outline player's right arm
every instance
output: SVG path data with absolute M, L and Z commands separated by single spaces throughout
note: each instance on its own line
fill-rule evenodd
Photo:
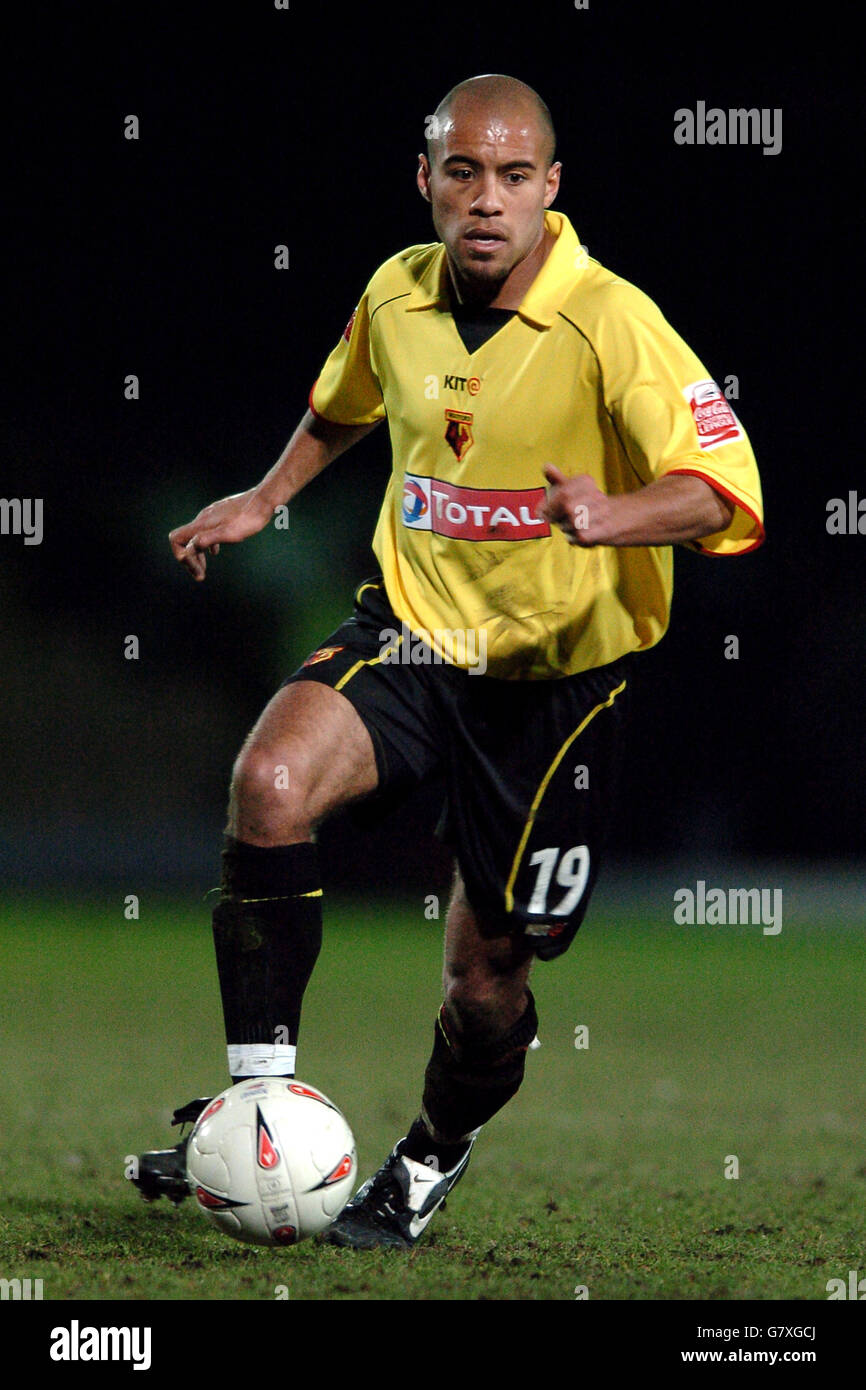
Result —
M 241 541 L 261 531 L 270 521 L 276 508 L 287 503 L 299 493 L 304 486 L 330 463 L 373 429 L 380 420 L 358 425 L 338 424 L 320 417 L 308 409 L 277 461 L 261 481 L 251 489 L 219 500 L 202 509 L 194 519 L 172 531 L 169 538 L 174 556 L 198 582 L 205 578 L 207 553 L 217 554 L 220 544 Z
M 381 272 L 376 272 L 310 391 L 309 408 L 276 463 L 253 489 L 222 499 L 203 509 L 193 520 L 169 533 L 174 556 L 199 581 L 205 578 L 207 553 L 217 554 L 219 544 L 240 541 L 261 531 L 268 524 L 276 507 L 287 504 L 308 482 L 385 418 L 385 407 L 370 340 L 371 313 L 370 296 Z M 386 268 L 399 259 L 393 257 Z

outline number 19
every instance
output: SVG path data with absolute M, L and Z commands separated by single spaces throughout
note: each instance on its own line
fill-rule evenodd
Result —
M 588 847 L 583 844 L 564 851 L 555 874 L 555 882 L 568 890 L 559 903 L 549 910 L 553 915 L 567 916 L 574 910 L 585 889 L 589 873 L 590 859 Z M 559 846 L 536 851 L 530 858 L 530 867 L 539 866 L 539 871 L 528 908 L 529 913 L 544 913 L 548 911 L 547 898 L 554 870 L 560 855 Z

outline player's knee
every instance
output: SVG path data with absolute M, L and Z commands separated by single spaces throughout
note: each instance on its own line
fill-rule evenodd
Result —
M 512 1027 L 525 1009 L 527 995 L 523 976 L 510 975 L 475 964 L 464 968 L 454 967 L 445 973 L 445 1013 L 459 1036 L 468 1042 L 483 1044 L 489 1043 Z
M 236 761 L 232 775 L 230 817 L 239 838 L 272 839 L 278 843 L 301 836 L 305 838 L 312 832 L 307 809 L 309 801 L 311 774 L 309 759 L 302 747 L 286 745 L 278 750 L 254 741 L 244 746 Z

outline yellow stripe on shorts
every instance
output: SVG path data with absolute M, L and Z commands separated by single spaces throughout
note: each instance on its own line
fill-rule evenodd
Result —
M 540 805 L 547 788 L 555 772 L 570 746 L 596 715 L 603 709 L 611 706 L 617 696 L 625 689 L 627 683 L 625 680 L 612 691 L 606 700 L 599 703 L 583 720 L 562 745 L 548 769 L 534 797 L 517 849 L 504 893 L 506 910 L 510 913 L 513 909 L 513 888 L 522 858 Z
M 335 691 L 340 691 L 357 672 L 364 666 L 371 666 L 380 662 L 391 652 L 396 650 L 401 644 L 403 640 L 402 632 L 395 644 L 391 644 L 385 651 L 375 658 L 369 659 L 362 659 L 356 662 L 333 687 Z

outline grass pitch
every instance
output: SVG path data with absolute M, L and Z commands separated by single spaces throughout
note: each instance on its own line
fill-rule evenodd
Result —
M 308 1243 L 281 1252 L 245 1247 L 220 1236 L 192 1203 L 145 1205 L 124 1177 L 125 1156 L 173 1141 L 167 1124 L 174 1105 L 225 1088 L 224 1044 L 207 909 L 192 899 L 183 904 L 142 899 L 140 920 L 125 921 L 122 901 L 17 902 L 0 916 L 0 1003 L 5 1058 L 2 1073 L 0 1274 L 43 1281 L 44 1299 L 217 1300 L 320 1299 L 573 1300 L 583 1287 L 592 1300 L 826 1299 L 826 1281 L 861 1265 L 866 1231 L 862 923 L 786 927 L 778 937 L 763 937 L 759 927 L 660 927 L 627 920 L 608 924 L 593 912 L 567 956 L 534 971 L 542 1048 L 529 1054 L 524 1089 L 485 1129 L 464 1181 L 410 1255 L 343 1251 Z M 362 1176 L 376 1168 L 415 1113 L 440 993 L 441 923 L 426 921 L 419 906 L 369 906 L 329 900 L 323 952 L 305 1003 L 298 1076 L 324 1089 L 345 1111 L 356 1134 Z

